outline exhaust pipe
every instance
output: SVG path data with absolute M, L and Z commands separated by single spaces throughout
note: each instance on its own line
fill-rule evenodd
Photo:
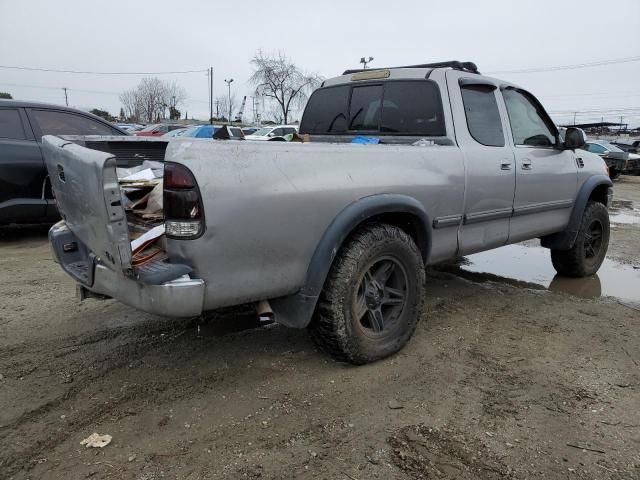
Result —
M 273 322 L 275 316 L 272 310 L 268 300 L 260 300 L 256 305 L 256 311 L 258 318 L 260 322 Z

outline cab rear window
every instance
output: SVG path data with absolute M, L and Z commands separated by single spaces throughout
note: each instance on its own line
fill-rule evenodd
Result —
M 438 88 L 435 82 L 427 80 L 399 80 L 377 83 L 371 82 L 322 88 L 315 91 L 309 100 L 303 116 L 300 128 L 300 133 L 319 134 L 352 134 L 362 133 L 375 134 L 441 136 L 445 135 L 442 102 Z

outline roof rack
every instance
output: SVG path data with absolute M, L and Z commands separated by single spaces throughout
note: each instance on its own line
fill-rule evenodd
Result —
M 398 69 L 399 68 L 450 68 L 476 74 L 480 74 L 475 63 L 471 62 L 449 61 L 440 62 L 423 64 L 392 67 L 387 67 L 371 69 L 372 70 Z M 343 72 L 344 75 L 362 72 L 365 69 L 348 69 Z

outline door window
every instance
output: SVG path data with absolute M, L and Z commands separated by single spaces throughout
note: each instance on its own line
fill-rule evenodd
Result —
M 471 136 L 478 142 L 487 146 L 496 146 L 501 147 L 505 146 L 505 139 L 495 93 L 495 87 L 482 85 L 468 85 L 461 86 L 461 90 L 468 129 Z
M 548 117 L 542 108 L 527 95 L 513 88 L 503 90 L 503 94 L 511 126 L 513 138 L 515 145 L 521 145 L 539 147 L 550 147 L 556 144 L 555 132 Z
M 26 139 L 19 111 L 16 109 L 0 109 L 0 138 L 15 139 L 22 140 Z
M 284 129 L 282 128 L 277 128 L 272 131 L 272 136 L 283 136 L 284 134 Z
M 52 110 L 32 110 L 32 114 L 40 128 L 42 135 L 113 135 L 115 131 L 105 124 L 84 116 L 72 113 Z

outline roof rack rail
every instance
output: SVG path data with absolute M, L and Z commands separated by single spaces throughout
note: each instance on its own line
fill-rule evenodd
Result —
M 430 63 L 423 64 L 392 67 L 384 67 L 372 69 L 370 70 L 383 70 L 387 69 L 410 68 L 451 68 L 476 74 L 480 74 L 475 63 L 471 62 L 449 61 L 442 62 Z M 344 75 L 362 72 L 365 69 L 348 69 L 343 72 Z

